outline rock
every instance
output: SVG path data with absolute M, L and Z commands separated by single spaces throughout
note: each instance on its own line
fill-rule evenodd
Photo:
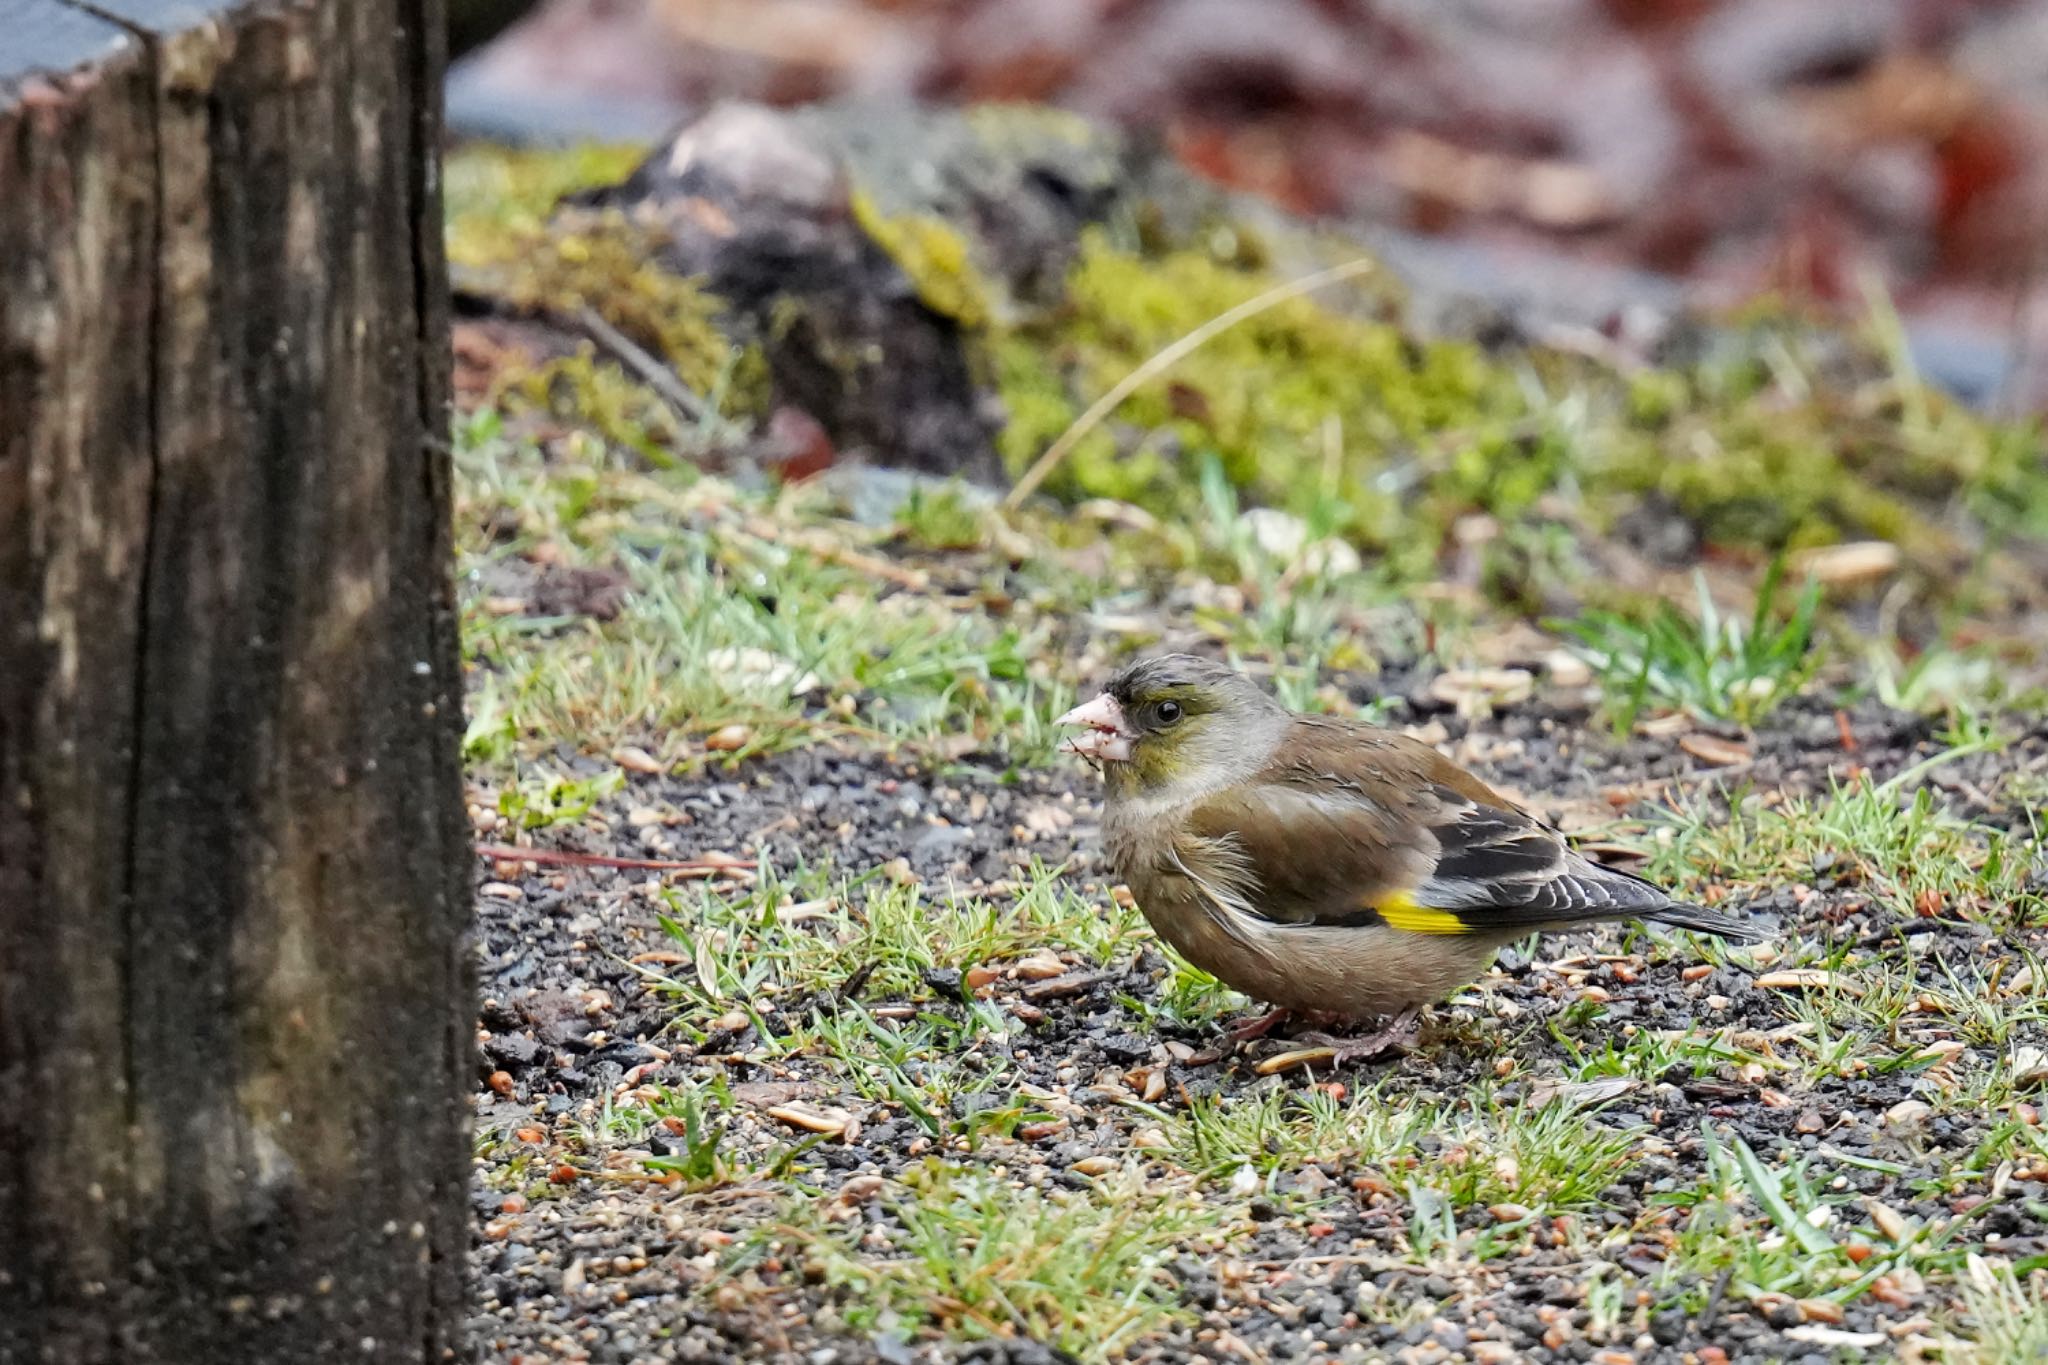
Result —
M 499 1068 L 514 1073 L 534 1064 L 542 1049 L 538 1041 L 522 1033 L 495 1034 L 482 1045 L 483 1055 Z
M 992 440 L 1001 415 L 979 384 L 967 337 L 994 304 L 1056 297 L 1083 228 L 1128 203 L 1139 190 L 1138 159 L 1122 136 L 1063 114 L 984 111 L 977 115 L 842 105 L 783 112 L 748 103 L 724 103 L 684 128 L 620 185 L 579 196 L 563 216 L 615 208 L 666 236 L 661 263 L 723 301 L 736 338 L 757 345 L 767 365 L 771 405 L 804 412 L 841 449 L 865 450 L 876 462 L 999 485 L 1004 474 Z M 955 260 L 964 225 L 972 225 L 971 260 Z
M 961 999 L 963 995 L 963 974 L 958 968 L 926 968 L 921 974 L 921 978 L 926 987 L 939 996 L 949 999 Z
M 911 843 L 909 853 L 914 860 L 932 860 L 946 855 L 974 841 L 974 830 L 970 827 L 945 825 L 926 827 Z

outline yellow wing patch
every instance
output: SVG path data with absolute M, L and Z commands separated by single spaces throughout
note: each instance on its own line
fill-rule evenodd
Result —
M 1381 899 L 1373 908 L 1390 927 L 1407 932 L 1437 935 L 1459 935 L 1470 931 L 1454 912 L 1419 905 L 1410 892 L 1394 892 Z

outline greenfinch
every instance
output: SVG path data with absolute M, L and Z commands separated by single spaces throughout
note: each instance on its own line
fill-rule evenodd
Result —
M 1420 741 L 1352 719 L 1291 713 L 1238 671 L 1191 655 L 1173 654 L 1137 661 L 1118 672 L 1099 696 L 1064 715 L 1059 724 L 1083 728 L 1062 747 L 1099 765 L 1106 788 L 1103 834 L 1110 862 L 1157 933 L 1189 962 L 1276 1010 L 1236 1036 L 1253 1037 L 1292 1015 L 1322 1021 L 1392 1020 L 1384 1030 L 1364 1037 L 1307 1036 L 1352 1061 L 1410 1041 L 1420 1009 L 1455 992 L 1483 972 L 1501 947 L 1536 930 L 1572 930 L 1601 920 L 1647 920 L 1749 943 L 1770 936 L 1752 923 L 1680 901 L 1641 877 L 1594 863 L 1571 848 L 1565 838 Z

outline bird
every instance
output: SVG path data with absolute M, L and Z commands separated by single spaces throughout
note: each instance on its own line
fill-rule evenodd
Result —
M 1420 1011 L 1479 977 L 1504 945 L 1536 931 L 1573 930 L 1606 920 L 1645 920 L 1747 943 L 1771 937 L 1759 924 L 1678 900 L 1649 880 L 1592 861 L 1571 847 L 1563 835 L 1417 739 L 1350 717 L 1293 713 L 1241 672 L 1213 660 L 1178 652 L 1139 659 L 1118 670 L 1099 695 L 1061 716 L 1057 724 L 1081 729 L 1060 746 L 1099 767 L 1104 784 L 1103 840 L 1111 866 L 1157 934 L 1190 963 L 1273 1009 L 1231 1035 L 1244 1041 L 1295 1019 L 1325 1025 L 1385 1022 L 1377 1032 L 1336 1036 L 1320 1031 L 1296 1036 L 1334 1049 L 1340 1065 L 1414 1044 Z

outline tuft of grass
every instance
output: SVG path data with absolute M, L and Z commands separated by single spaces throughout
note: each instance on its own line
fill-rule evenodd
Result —
M 1979 1365 L 2011 1365 L 2048 1359 L 2048 1271 L 2034 1269 L 2023 1281 L 2012 1266 L 1971 1255 L 1963 1281 L 1963 1294 L 1976 1350 L 1968 1357 Z
M 1769 806 L 1754 798 L 1741 799 L 1724 816 L 1701 798 L 1676 809 L 1660 821 L 1647 875 L 1697 889 L 1712 882 L 1741 886 L 1810 881 L 1817 873 L 1856 885 L 1898 915 L 1934 914 L 2026 920 L 2045 909 L 2035 878 L 2048 849 L 2039 829 L 2004 830 L 1967 819 L 1942 805 L 1921 782 L 1934 767 L 1999 747 L 1995 735 L 1971 735 L 1881 784 L 1862 776 L 1833 786 L 1823 798 L 1791 797 Z
M 515 770 L 515 777 L 498 791 L 497 812 L 519 830 L 531 831 L 579 821 L 624 785 L 624 772 L 614 766 L 587 777 L 571 777 L 535 769 Z
M 473 761 L 503 761 L 532 742 L 568 734 L 594 750 L 641 742 L 657 753 L 675 746 L 666 738 L 744 726 L 733 755 L 773 752 L 835 736 L 932 746 L 944 757 L 985 750 L 1021 763 L 1049 760 L 1056 738 L 1051 720 L 1072 703 L 1070 686 L 1052 671 L 1046 619 L 960 612 L 938 594 L 878 583 L 857 533 L 806 511 L 799 499 L 744 495 L 682 469 L 639 472 L 600 458 L 580 465 L 506 438 L 489 423 L 465 425 L 456 455 L 463 486 L 457 521 L 467 582 L 463 636 L 474 675 L 467 749 Z M 527 570 L 527 557 L 544 545 L 551 560 L 623 573 L 630 586 L 613 621 L 500 613 L 486 587 L 496 576 Z
M 664 887 L 666 907 L 660 921 L 671 937 L 689 950 L 691 971 L 660 979 L 672 993 L 710 1011 L 837 992 L 858 976 L 868 998 L 929 999 L 928 972 L 996 963 L 1042 948 L 1071 951 L 1090 961 L 1106 961 L 1151 937 L 1138 911 L 1082 895 L 1056 868 L 1035 863 L 1011 897 L 935 895 L 919 884 L 899 883 L 873 870 L 859 877 L 837 878 L 826 865 L 774 869 L 764 854 L 758 882 L 739 895 Z
M 1490 1218 L 1458 1244 L 1480 1258 L 1505 1249 L 1510 1236 L 1540 1217 L 1597 1206 L 1603 1194 L 1634 1162 L 1640 1135 L 1600 1123 L 1595 1113 L 1564 1102 L 1504 1101 L 1488 1092 L 1460 1102 L 1418 1101 L 1384 1083 L 1342 1100 L 1320 1090 L 1278 1090 L 1229 1100 L 1199 1102 L 1171 1120 L 1166 1129 L 1176 1161 L 1205 1180 L 1218 1181 L 1248 1170 L 1266 1180 L 1314 1162 L 1375 1171 L 1405 1188 L 1419 1212 L 1437 1209 L 1453 1221 L 1458 1212 L 1514 1204 L 1530 1210 L 1530 1218 L 1499 1229 Z
M 839 1325 L 858 1334 L 920 1326 L 968 1338 L 1023 1336 L 1095 1361 L 1116 1360 L 1131 1343 L 1193 1317 L 1180 1303 L 1166 1263 L 1223 1229 L 1223 1211 L 1169 1187 L 1146 1184 L 1137 1178 L 1105 1179 L 1081 1190 L 1024 1188 L 991 1174 L 931 1160 L 907 1173 L 901 1193 L 881 1201 L 881 1216 L 869 1224 L 835 1222 L 825 1215 L 823 1199 L 794 1203 L 787 1218 L 755 1240 L 768 1252 L 798 1262 L 806 1275 L 837 1291 Z
M 1788 609 L 1780 606 L 1782 563 L 1773 565 L 1759 588 L 1751 618 L 1724 616 L 1713 603 L 1703 576 L 1696 574 L 1697 608 L 1691 617 L 1668 602 L 1661 602 L 1643 619 L 1598 610 L 1558 626 L 1576 642 L 1574 648 L 1599 676 L 1605 709 L 1619 734 L 1626 734 L 1649 704 L 1680 708 L 1700 718 L 1753 724 L 1797 692 L 1813 669 L 1809 655 L 1820 598 L 1819 584 L 1810 582 Z
M 703 1190 L 726 1184 L 752 1169 L 732 1151 L 729 1125 L 717 1115 L 732 1109 L 732 1095 L 721 1076 L 709 1083 L 646 1087 L 627 1102 L 611 1096 L 586 1133 L 585 1144 L 591 1147 L 642 1143 L 657 1127 L 668 1133 L 669 1156 L 643 1156 L 638 1163 L 646 1171 L 677 1177 L 684 1189 Z

